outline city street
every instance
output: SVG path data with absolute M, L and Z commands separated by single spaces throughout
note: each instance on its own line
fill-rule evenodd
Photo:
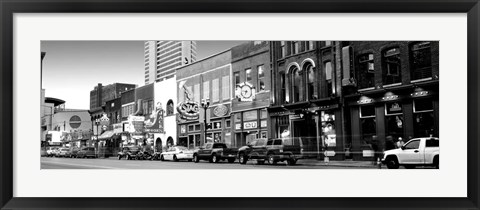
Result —
M 115 158 L 99 159 L 78 159 L 47 157 L 41 157 L 41 169 L 349 169 L 376 169 L 373 167 L 349 167 L 333 165 L 322 165 L 312 164 L 318 162 L 314 160 L 299 160 L 295 166 L 289 166 L 285 163 L 280 162 L 276 165 L 257 165 L 253 160 L 244 165 L 237 163 L 239 162 L 229 163 L 224 161 L 214 164 L 207 161 L 201 161 L 198 163 L 183 161 L 176 162 L 170 161 L 126 160 L 125 159 L 119 160 Z

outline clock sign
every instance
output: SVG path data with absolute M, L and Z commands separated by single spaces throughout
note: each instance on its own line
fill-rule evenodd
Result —
M 250 83 L 246 82 L 245 82 L 237 85 L 235 93 L 237 98 L 240 100 L 238 101 L 253 101 L 253 100 L 255 97 L 255 89 Z

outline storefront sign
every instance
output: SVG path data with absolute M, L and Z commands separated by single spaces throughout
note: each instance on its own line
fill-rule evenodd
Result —
M 177 107 L 177 111 L 179 112 L 180 116 L 182 119 L 191 120 L 197 120 L 199 116 L 200 107 L 198 102 L 192 101 L 183 101 L 185 102 L 180 102 L 178 106 Z
M 241 125 L 242 124 L 239 123 L 235 124 L 235 128 L 236 130 L 240 130 L 241 129 Z
M 261 127 L 267 127 L 267 121 L 266 120 L 262 120 L 261 123 Z
M 132 116 L 132 115 L 128 117 L 129 125 L 129 130 L 128 130 L 130 133 L 137 134 L 143 133 L 144 129 L 144 125 L 145 117 L 141 116 Z
M 180 131 L 182 132 L 180 133 L 186 133 L 186 125 L 182 125 L 179 127 L 181 127 Z
M 218 117 L 222 117 L 226 115 L 228 112 L 229 111 L 227 106 L 222 104 L 221 104 L 217 106 L 213 109 L 213 112 L 214 116 Z
M 290 120 L 295 119 L 300 119 L 304 116 L 301 116 L 301 114 L 295 114 L 293 115 L 289 115 L 289 118 Z
M 257 122 L 246 122 L 243 124 L 244 128 L 245 129 L 252 129 L 257 128 Z
M 250 83 L 246 82 L 245 82 L 237 85 L 235 92 L 235 96 L 241 101 L 253 101 L 254 98 L 255 100 L 255 88 Z
M 119 133 L 123 132 L 123 124 L 121 123 L 116 123 L 118 124 L 113 124 L 113 129 L 114 133 Z
M 402 108 L 401 104 L 400 104 L 396 102 L 394 103 L 389 103 L 385 104 L 386 108 L 386 115 L 399 114 L 403 113 L 402 112 Z
M 149 116 L 146 117 L 145 124 L 145 132 L 156 133 L 164 133 L 164 111 L 160 102 L 158 102 L 154 112 Z

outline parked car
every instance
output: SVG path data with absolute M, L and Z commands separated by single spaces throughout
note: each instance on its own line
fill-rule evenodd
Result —
M 48 149 L 47 147 L 46 154 L 47 152 L 47 157 L 51 157 L 55 156 L 55 150 L 59 149 L 56 147 L 49 147 Z
M 240 163 L 244 164 L 250 159 L 256 159 L 259 164 L 263 164 L 266 160 L 270 164 L 277 164 L 277 162 L 281 162 L 286 161 L 290 165 L 295 165 L 298 159 L 311 158 L 316 157 L 318 147 L 316 146 L 317 140 L 314 138 L 306 138 L 297 137 L 293 138 L 283 138 L 269 139 L 265 142 L 266 141 L 255 141 L 255 145 L 251 144 L 247 145 L 248 149 L 245 148 L 239 151 L 239 159 L 241 159 Z
M 56 157 L 66 157 L 67 151 L 68 153 L 70 149 L 68 148 L 62 147 L 64 148 L 60 148 L 56 154 Z
M 249 158 L 250 159 L 251 159 L 251 155 L 255 156 L 259 156 L 256 154 L 255 153 L 260 151 L 261 148 L 266 148 L 267 140 L 266 138 L 262 138 L 260 139 L 256 139 L 251 142 L 248 142 L 246 146 L 243 146 L 239 148 L 238 153 L 238 160 L 240 164 L 246 164 Z M 255 151 L 254 154 L 251 154 L 254 150 L 255 147 Z
M 414 168 L 417 166 L 424 166 L 426 165 L 435 166 L 438 170 L 439 166 L 439 138 L 435 137 L 423 137 L 421 138 L 415 138 L 411 140 L 404 144 L 401 148 L 389 150 L 385 151 L 382 159 L 382 163 L 386 164 L 387 168 L 392 169 L 398 169 L 400 165 L 408 169 Z
M 96 158 L 96 152 L 94 147 L 84 147 L 80 149 L 77 153 L 77 158 L 87 158 L 89 157 Z
M 51 156 L 56 157 L 58 157 L 58 153 L 60 152 L 60 148 L 58 147 L 57 147 L 54 149 L 53 150 L 51 154 Z
M 75 147 L 70 148 L 69 150 L 65 155 L 65 157 L 76 158 L 77 156 L 77 154 L 79 150 L 79 148 Z
M 207 143 L 202 147 L 194 151 L 193 157 L 193 161 L 197 163 L 201 160 L 209 160 L 209 162 L 217 163 L 218 162 L 222 160 L 228 160 L 229 163 L 233 163 L 236 159 L 237 154 L 239 149 L 235 148 L 227 148 L 227 145 L 224 143 L 214 143 L 210 142 L 208 143 Z
M 175 161 L 184 160 L 192 161 L 194 152 L 186 147 L 182 146 L 173 146 L 169 148 L 168 148 L 166 152 L 162 152 L 160 155 L 160 160 L 164 161 L 165 160 L 171 160 Z
M 123 158 L 127 159 L 125 160 L 135 159 L 135 158 L 138 152 L 139 154 L 140 148 L 137 146 L 124 146 L 121 151 L 117 153 L 117 156 L 119 160 Z

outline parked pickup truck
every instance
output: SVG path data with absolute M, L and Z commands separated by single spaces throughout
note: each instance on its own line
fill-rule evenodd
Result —
M 227 148 L 226 144 L 224 143 L 206 143 L 204 146 L 194 151 L 193 157 L 193 161 L 198 164 L 199 160 L 209 160 L 209 162 L 217 163 L 221 160 L 228 160 L 229 163 L 233 163 L 236 159 L 236 157 L 238 150 L 237 148 Z
M 256 159 L 258 164 L 263 164 L 266 160 L 270 164 L 275 164 L 278 162 L 286 161 L 290 165 L 295 165 L 298 159 L 302 159 L 312 157 L 312 158 L 317 156 L 316 147 L 316 139 L 312 138 L 282 138 L 280 139 L 257 139 L 252 142 L 245 147 L 240 148 L 238 153 L 239 163 L 244 164 L 250 159 Z
M 400 165 L 408 169 L 414 168 L 421 165 L 428 165 L 435 166 L 438 170 L 439 166 L 439 139 L 435 137 L 424 137 L 422 138 L 416 138 L 411 140 L 404 144 L 401 148 L 390 150 L 385 151 L 382 159 L 382 163 L 386 164 L 387 168 L 392 169 L 398 169 Z

